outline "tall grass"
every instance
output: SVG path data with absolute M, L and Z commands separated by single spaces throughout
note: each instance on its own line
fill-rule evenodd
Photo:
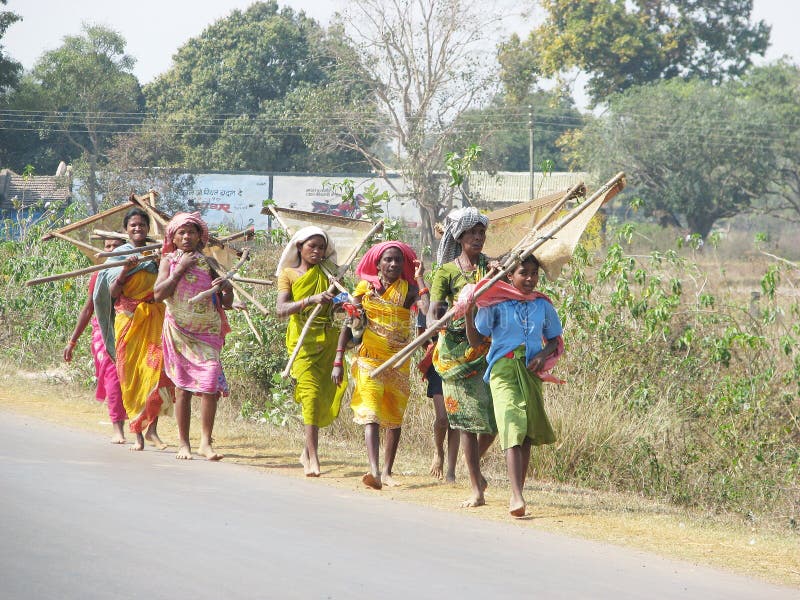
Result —
M 559 438 L 557 444 L 533 450 L 531 470 L 535 478 L 595 489 L 626 491 L 715 512 L 733 512 L 747 519 L 760 519 L 795 529 L 800 511 L 800 309 L 799 271 L 783 261 L 771 261 L 757 252 L 728 261 L 709 244 L 701 253 L 688 248 L 647 252 L 633 228 L 623 226 L 618 241 L 593 257 L 581 249 L 558 282 L 541 282 L 554 301 L 564 322 L 567 351 L 556 371 L 568 384 L 545 387 L 546 404 Z M 56 365 L 85 295 L 86 280 L 80 279 L 24 288 L 27 278 L 84 266 L 82 255 L 61 241 L 40 242 L 38 235 L 28 235 L 25 241 L 0 243 L 0 341 L 6 361 L 30 369 Z M 299 427 L 299 411 L 292 399 L 291 384 L 278 376 L 286 361 L 285 324 L 272 315 L 263 316 L 251 309 L 251 316 L 262 342 L 258 341 L 241 313 L 231 313 L 232 330 L 223 357 L 238 418 L 261 422 L 265 429 Z M 433 413 L 416 372 L 412 368 L 412 395 L 403 430 L 398 468 L 409 462 L 403 456 L 427 457 L 431 455 Z M 323 435 L 322 443 L 363 453 L 363 430 L 352 423 L 346 405 L 341 416 Z M 280 249 L 267 239 L 259 242 L 246 274 L 270 278 Z M 75 362 L 80 378 L 89 380 L 88 344 L 82 344 Z M 504 473 L 501 453 L 493 450 L 488 458 L 487 470 L 500 478 Z M 274 307 L 275 290 L 265 287 L 254 291 L 265 306 Z

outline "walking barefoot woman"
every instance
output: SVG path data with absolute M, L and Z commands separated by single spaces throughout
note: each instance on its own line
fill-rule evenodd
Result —
M 161 336 L 165 309 L 164 303 L 154 301 L 153 290 L 158 268 L 155 262 L 139 259 L 135 254 L 127 258 L 109 258 L 120 262 L 120 266 L 100 271 L 95 287 L 94 298 L 95 309 L 109 355 L 113 349 L 125 409 L 130 418 L 130 431 L 137 435 L 133 450 L 143 450 L 145 439 L 160 449 L 166 447 L 157 434 L 158 415 L 172 413 L 174 398 L 174 386 L 164 373 Z M 123 224 L 130 240 L 118 250 L 134 249 L 145 245 L 150 225 L 149 214 L 135 206 L 126 213 Z
M 326 257 L 334 262 L 336 257 L 334 243 L 321 228 L 310 226 L 297 231 L 285 248 L 277 266 L 278 284 L 277 311 L 278 317 L 289 317 L 285 344 L 290 355 L 296 347 L 301 332 L 316 304 L 324 306 L 311 325 L 291 369 L 291 375 L 296 380 L 295 400 L 302 405 L 305 445 L 300 460 L 307 477 L 317 477 L 321 474 L 318 450 L 319 428 L 329 426 L 339 414 L 341 399 L 346 388 L 346 378 L 337 385 L 331 380 L 330 369 L 335 357 L 339 332 L 333 322 L 332 294 L 328 291 L 329 281 L 320 264 Z
M 191 399 L 193 394 L 200 396 L 201 433 L 199 451 L 207 460 L 216 461 L 224 457 L 212 448 L 212 435 L 219 396 L 228 396 L 228 387 L 219 355 L 230 328 L 223 308 L 230 308 L 233 301 L 233 290 L 230 282 L 219 277 L 201 252 L 209 240 L 208 227 L 198 213 L 180 212 L 167 225 L 158 277 L 154 289 L 155 299 L 165 301 L 166 309 L 162 339 L 165 371 L 176 387 L 176 418 L 180 441 L 177 459 L 192 459 L 190 439 Z M 190 303 L 194 296 L 219 284 L 220 291 L 209 297 Z
M 422 267 L 410 245 L 396 241 L 387 241 L 375 245 L 363 256 L 356 269 L 356 274 L 361 280 L 353 293 L 356 305 L 362 307 L 366 318 L 366 326 L 351 370 L 355 386 L 350 404 L 355 422 L 365 426 L 365 438 L 370 470 L 362 479 L 364 484 L 375 489 L 396 485 L 392 472 L 400 438 L 402 422 L 410 391 L 409 366 L 407 362 L 395 369 L 389 369 L 374 379 L 370 372 L 405 346 L 413 334 L 410 309 L 419 299 L 418 282 L 422 282 Z M 352 335 L 351 328 L 344 327 L 339 338 L 339 349 L 331 376 L 334 381 L 341 381 L 343 376 L 342 353 Z M 380 427 L 386 428 L 386 435 L 383 470 L 379 468 Z M 427 308 L 427 298 L 422 301 Z
M 489 386 L 482 379 L 487 366 L 486 357 L 489 347 L 488 342 L 477 348 L 471 348 L 465 331 L 465 322 L 462 318 L 452 321 L 440 335 L 433 356 L 435 368 L 442 378 L 445 406 L 450 426 L 461 431 L 461 446 L 469 473 L 472 496 L 462 504 L 465 508 L 485 505 L 484 493 L 487 483 L 480 470 L 480 459 L 492 443 L 497 433 L 497 429 Z M 437 262 L 441 265 L 434 275 L 430 293 L 429 323 L 437 320 L 446 312 L 448 302 L 452 305 L 462 288 L 469 283 L 475 283 L 486 275 L 489 266 L 487 257 L 482 253 L 488 222 L 488 218 L 472 207 L 453 211 L 448 215 L 443 236 L 437 254 Z

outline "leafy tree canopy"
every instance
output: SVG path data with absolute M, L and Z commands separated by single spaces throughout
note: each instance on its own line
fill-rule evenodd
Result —
M 584 131 L 572 138 L 572 147 L 586 164 L 603 178 L 622 169 L 626 172 L 633 193 L 640 197 L 647 212 L 666 222 L 688 228 L 706 238 L 716 219 L 730 217 L 749 210 L 753 201 L 764 196 L 775 170 L 779 150 L 773 142 L 776 132 L 772 120 L 773 114 L 760 103 L 742 95 L 738 84 L 730 82 L 719 86 L 700 80 L 671 80 L 635 88 L 610 98 L 608 112 L 588 125 Z
M 453 148 L 467 147 L 470 143 L 478 143 L 482 149 L 481 159 L 476 168 L 492 171 L 529 171 L 530 127 L 530 117 L 533 112 L 534 138 L 534 167 L 540 171 L 542 161 L 551 161 L 552 171 L 568 170 L 568 162 L 557 142 L 566 131 L 582 127 L 584 119 L 569 96 L 556 91 L 538 90 L 517 102 L 512 101 L 512 95 L 498 96 L 485 108 L 467 111 L 457 120 Z
M 340 153 L 320 159 L 311 154 L 302 137 L 301 121 L 296 116 L 298 91 L 334 85 L 341 69 L 335 50 L 339 43 L 321 28 L 316 21 L 271 1 L 255 3 L 245 11 L 236 11 L 207 28 L 200 36 L 189 41 L 175 55 L 172 68 L 145 89 L 148 109 L 155 112 L 160 122 L 169 124 L 184 147 L 186 166 L 200 169 L 301 170 L 311 168 L 319 169 L 357 160 L 352 153 Z
M 537 76 L 560 76 L 577 70 L 588 75 L 587 91 L 594 104 L 604 101 L 609 95 L 640 84 L 678 77 L 704 79 L 716 82 L 744 73 L 749 66 L 753 55 L 763 55 L 768 45 L 770 29 L 766 22 L 751 23 L 753 0 L 581 0 L 539 0 L 545 12 L 545 21 L 523 41 L 514 36 L 500 46 L 499 57 L 502 69 L 501 77 L 508 89 L 518 96 L 529 88 Z
M 769 194 L 756 204 L 756 208 L 759 212 L 775 215 L 782 219 L 800 223 L 800 104 L 796 101 L 800 94 L 800 67 L 785 60 L 781 60 L 768 65 L 752 68 L 736 87 L 736 92 L 751 103 L 762 114 L 768 114 L 773 127 L 767 141 L 774 146 L 777 155 L 777 163 L 772 174 Z
M 114 136 L 133 129 L 137 123 L 143 106 L 143 98 L 138 80 L 131 72 L 136 60 L 125 53 L 126 40 L 118 33 L 105 27 L 83 24 L 83 35 L 65 37 L 62 46 L 42 55 L 33 68 L 28 91 L 47 112 L 28 115 L 29 124 L 38 131 L 43 140 L 65 154 L 56 159 L 79 163 L 78 175 L 88 181 L 88 202 L 93 210 L 97 210 L 97 200 L 95 194 L 96 173 L 104 161 L 104 152 L 111 146 Z M 67 153 L 64 140 L 71 146 L 71 152 Z
M 2 45 L 0 45 L 0 91 L 7 91 L 17 86 L 19 76 L 22 70 L 22 65 L 11 58 L 7 56 Z M 8 28 L 13 24 L 21 20 L 20 16 L 10 11 L 0 11 L 0 40 L 4 36 Z M 7 0 L 0 0 L 0 4 L 7 5 Z

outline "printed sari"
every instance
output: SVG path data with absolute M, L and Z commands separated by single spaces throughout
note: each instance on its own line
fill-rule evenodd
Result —
M 479 434 L 497 434 L 497 427 L 492 402 L 491 392 L 483 377 L 487 367 L 486 357 L 490 346 L 488 342 L 476 349 L 471 348 L 466 336 L 465 321 L 464 317 L 453 320 L 440 335 L 433 353 L 433 363 L 442 380 L 444 400 L 449 424 L 453 428 Z M 486 274 L 486 257 L 481 255 L 477 270 L 464 273 L 454 261 L 443 265 L 436 271 L 431 289 L 431 302 L 449 301 L 452 305 L 463 287 L 469 283 L 475 283 Z
M 96 316 L 94 313 L 90 321 L 91 327 L 91 349 L 93 357 L 97 382 L 95 396 L 96 400 L 107 403 L 109 417 L 112 422 L 126 421 L 128 418 L 123 405 L 116 365 L 106 350 L 102 332 Z M 90 279 L 89 288 L 89 295 L 93 298 L 98 273 L 94 273 Z
M 291 376 L 296 380 L 295 393 L 295 400 L 302 405 L 303 420 L 305 425 L 329 426 L 338 415 L 342 398 L 347 386 L 346 373 L 341 384 L 337 386 L 331 381 L 331 372 L 337 349 L 339 329 L 334 326 L 332 318 L 333 304 L 324 306 L 311 325 L 303 341 L 301 348 L 292 365 Z M 291 284 L 292 300 L 297 301 L 324 292 L 329 288 L 328 278 L 319 266 L 315 264 Z M 300 312 L 290 316 L 286 336 L 286 346 L 290 355 L 294 350 L 302 330 L 315 306 L 310 304 Z
M 196 265 L 185 272 L 179 281 L 172 296 L 165 300 L 166 309 L 162 337 L 165 372 L 176 387 L 195 393 L 228 395 L 229 389 L 221 364 L 220 355 L 227 333 L 231 330 L 217 294 L 189 305 L 189 299 L 211 288 L 211 283 L 215 277 L 207 261 L 201 255 Z M 161 259 L 170 261 L 170 275 L 179 262 L 182 252 L 177 251 Z
M 130 417 L 130 430 L 134 433 L 142 433 L 158 416 L 172 414 L 174 398 L 174 386 L 164 373 L 161 335 L 165 311 L 165 304 L 153 301 L 153 288 L 157 275 L 153 269 L 143 268 L 128 277 L 123 286 L 122 295 L 116 300 L 114 328 L 117 370 L 125 409 Z M 147 263 L 153 267 L 155 263 Z
M 353 295 L 362 298 L 362 306 L 368 321 L 357 356 L 352 366 L 352 374 L 355 384 L 350 406 L 354 413 L 354 421 L 359 424 L 378 423 L 385 428 L 396 428 L 401 427 L 410 392 L 409 362 L 405 362 L 401 367 L 386 370 L 377 378 L 371 377 L 371 371 L 379 366 L 407 344 L 412 335 L 411 311 L 404 306 L 409 287 L 408 282 L 401 278 L 394 282 L 379 296 L 368 281 L 360 281 Z

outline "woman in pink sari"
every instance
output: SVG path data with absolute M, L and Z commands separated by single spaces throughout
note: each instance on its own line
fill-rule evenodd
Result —
M 90 322 L 92 330 L 91 347 L 94 363 L 97 382 L 95 396 L 98 401 L 107 403 L 108 411 L 114 430 L 110 443 L 125 444 L 124 423 L 128 418 L 123 403 L 119 380 L 115 363 L 106 350 L 104 339 L 94 311 L 93 295 L 98 274 L 96 271 L 90 279 L 88 297 L 80 313 L 74 330 L 63 352 L 64 362 L 72 362 L 73 352 L 78 340 Z M 104 242 L 104 251 L 110 252 L 123 244 L 122 240 L 108 237 Z
M 220 353 L 226 335 L 230 329 L 223 308 L 230 308 L 233 301 L 233 291 L 229 281 L 220 277 L 209 264 L 200 250 L 208 243 L 208 228 L 198 213 L 177 213 L 167 225 L 158 277 L 154 289 L 155 301 L 164 300 L 166 307 L 162 337 L 165 373 L 176 386 L 176 403 L 175 408 L 180 444 L 176 459 L 192 459 L 192 454 L 189 436 L 192 394 L 201 395 L 201 431 L 199 452 L 209 460 L 215 461 L 224 458 L 212 448 L 212 434 L 219 395 L 228 396 L 228 385 L 222 369 Z M 218 285 L 221 290 L 197 302 L 188 302 L 196 295 Z

